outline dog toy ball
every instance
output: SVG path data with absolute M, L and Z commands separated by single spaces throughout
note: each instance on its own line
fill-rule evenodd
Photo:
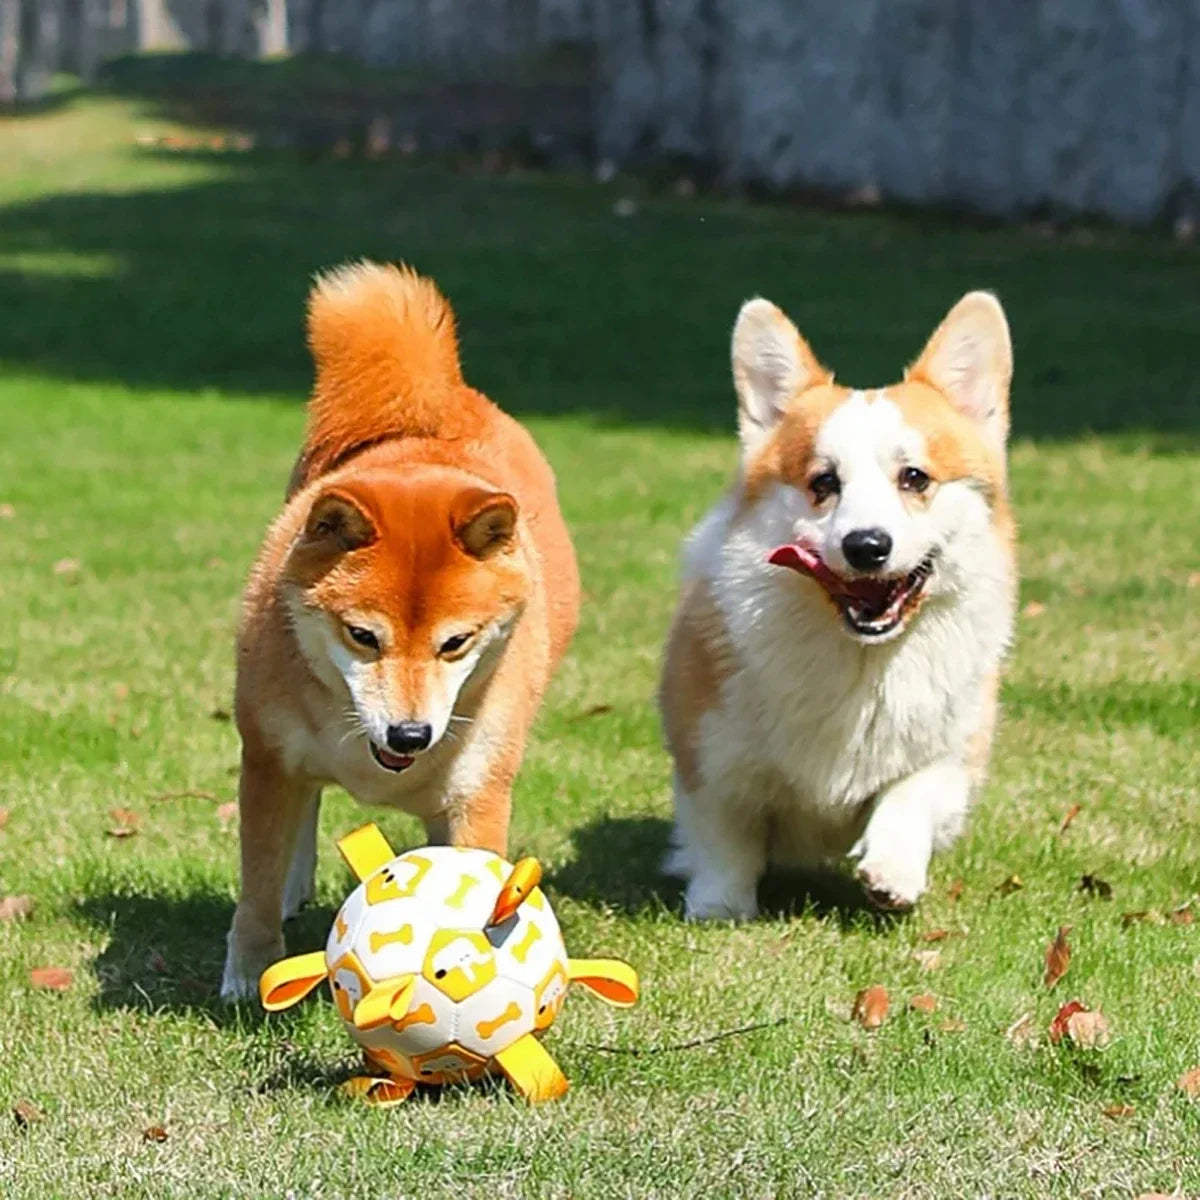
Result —
M 295 956 L 271 965 L 259 979 L 264 1008 L 274 1012 L 294 1005 L 326 978 L 347 1031 L 364 1050 L 369 1074 L 349 1080 L 343 1090 L 377 1105 L 398 1104 L 419 1084 L 441 1085 L 499 1072 L 531 1102 L 560 1097 L 568 1088 L 567 1080 L 539 1040 L 558 1015 L 572 981 L 612 1004 L 626 1008 L 638 999 L 638 979 L 633 969 L 622 961 L 569 959 L 551 907 L 539 887 L 541 867 L 530 857 L 514 865 L 485 850 L 430 846 L 396 856 L 378 828 L 371 823 L 339 840 L 338 847 L 360 883 L 336 915 L 325 951 Z

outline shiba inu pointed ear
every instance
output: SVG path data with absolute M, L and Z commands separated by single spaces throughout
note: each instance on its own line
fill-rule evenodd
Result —
M 1008 324 L 999 301 L 989 292 L 977 291 L 967 294 L 954 306 L 932 336 L 918 359 L 908 370 L 906 378 L 925 382 L 940 391 L 954 407 L 982 427 L 984 434 L 995 448 L 1002 448 L 1007 438 L 1009 425 L 1009 389 L 1013 368 L 1013 356 Z
M 470 555 L 479 559 L 485 559 L 511 548 L 514 540 L 517 517 L 517 503 L 510 494 L 480 489 L 466 489 L 458 498 L 452 512 L 452 522 L 455 540 Z
M 832 373 L 822 366 L 796 328 L 781 310 L 765 299 L 755 298 L 745 303 L 739 313 L 732 336 L 732 369 L 739 404 L 738 425 L 745 458 L 754 452 L 776 425 L 789 401 L 809 387 L 832 380 Z
M 374 542 L 378 536 L 375 525 L 365 507 L 346 490 L 334 488 L 321 493 L 313 503 L 304 527 L 303 542 L 306 547 L 327 548 L 332 551 L 345 552 L 361 548 Z

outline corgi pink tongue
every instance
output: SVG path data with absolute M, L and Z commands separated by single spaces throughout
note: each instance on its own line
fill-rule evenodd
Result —
M 784 566 L 815 579 L 831 594 L 848 596 L 865 601 L 881 601 L 892 588 L 892 581 L 872 578 L 845 579 L 833 572 L 814 550 L 800 543 L 787 543 L 776 548 L 768 554 L 767 560 L 769 564 Z

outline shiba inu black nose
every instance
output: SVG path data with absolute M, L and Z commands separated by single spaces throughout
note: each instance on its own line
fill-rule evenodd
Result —
M 387 730 L 387 747 L 397 754 L 411 754 L 427 749 L 432 739 L 432 728 L 429 723 L 416 721 L 403 721 L 389 726 Z
M 842 551 L 848 563 L 857 570 L 870 571 L 880 569 L 887 560 L 893 547 L 893 538 L 882 528 L 867 528 L 852 531 L 845 536 L 842 543 Z

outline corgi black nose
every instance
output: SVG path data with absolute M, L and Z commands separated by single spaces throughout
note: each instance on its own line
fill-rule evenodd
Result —
M 403 721 L 389 726 L 387 730 L 387 746 L 391 751 L 401 754 L 412 754 L 427 749 L 432 739 L 432 728 L 429 722 Z
M 876 571 L 885 564 L 893 548 L 893 538 L 882 528 L 867 528 L 852 531 L 845 536 L 842 543 L 842 551 L 847 561 L 853 568 L 863 571 Z

